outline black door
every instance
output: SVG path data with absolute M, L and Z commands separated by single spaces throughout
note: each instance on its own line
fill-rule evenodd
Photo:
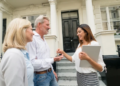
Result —
M 6 19 L 3 19 L 3 29 L 2 40 L 3 43 L 4 39 L 6 32 Z
M 62 27 L 63 31 L 62 29 L 63 33 L 63 41 L 64 51 L 67 52 L 74 52 L 76 49 L 78 45 L 79 41 L 78 42 L 77 31 L 77 27 L 79 23 L 78 19 L 78 15 L 77 18 L 73 18 L 75 17 L 71 18 L 72 17 L 65 18 L 62 19 Z

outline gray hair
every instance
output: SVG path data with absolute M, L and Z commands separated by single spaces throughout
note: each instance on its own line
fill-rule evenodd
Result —
M 36 18 L 35 22 L 35 26 L 36 28 L 38 23 L 43 23 L 44 22 L 44 18 L 45 19 L 49 20 L 47 16 L 41 15 L 40 16 Z

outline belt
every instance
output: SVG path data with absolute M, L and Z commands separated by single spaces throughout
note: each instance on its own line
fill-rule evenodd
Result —
M 36 74 L 45 74 L 43 73 L 51 72 L 52 69 L 50 68 L 47 70 L 36 72 L 34 73 Z

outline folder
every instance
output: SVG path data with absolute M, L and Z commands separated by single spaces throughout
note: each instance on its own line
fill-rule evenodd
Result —
M 100 54 L 100 50 L 101 46 L 95 46 L 87 45 L 83 45 L 82 48 L 82 52 L 85 52 L 90 58 L 96 62 L 98 62 L 99 54 Z M 86 60 L 80 60 L 80 67 L 92 67 L 92 65 Z

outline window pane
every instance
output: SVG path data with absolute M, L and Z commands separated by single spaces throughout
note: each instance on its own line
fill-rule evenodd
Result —
M 117 33 L 120 33 L 120 6 L 112 6 L 114 7 L 109 7 L 109 12 L 108 12 L 110 16 L 110 26 L 112 30 L 116 30 Z M 108 30 L 108 25 L 107 16 L 106 7 L 103 8 L 101 8 L 101 10 L 102 22 L 103 28 L 104 30 Z
M 103 30 L 108 30 L 107 19 L 107 17 L 106 8 L 101 8 L 101 12 L 102 20 Z
M 33 16 L 28 16 L 28 19 L 31 23 L 33 29 L 35 29 L 35 23 L 34 25 L 35 19 L 40 15 L 31 15 Z
M 113 26 L 113 29 L 116 30 L 116 33 L 120 33 L 120 21 L 114 21 L 112 22 Z
M 68 12 L 70 13 L 66 12 L 68 13 L 62 13 L 62 18 L 65 19 L 74 18 L 78 18 L 77 12 Z
M 119 7 L 115 6 L 117 7 L 109 7 L 110 13 L 110 17 L 111 21 L 120 21 L 119 14 L 119 9 L 120 11 Z

